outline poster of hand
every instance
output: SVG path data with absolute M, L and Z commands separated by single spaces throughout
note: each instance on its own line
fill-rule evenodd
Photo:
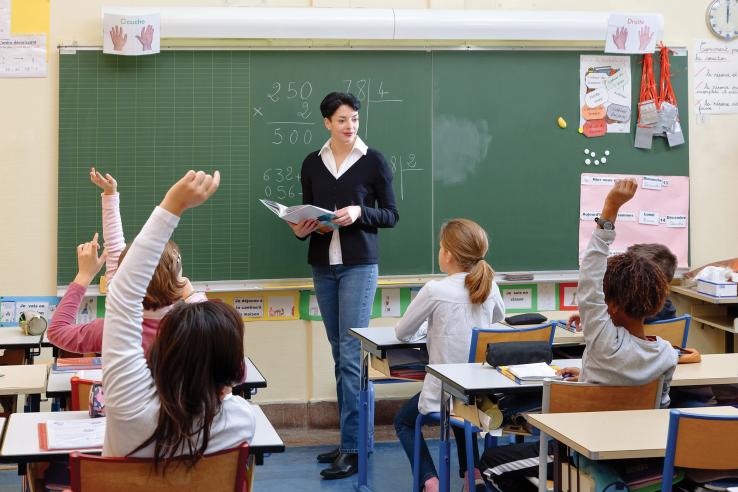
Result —
M 153 54 L 158 53 L 160 49 L 160 14 L 127 15 L 106 13 L 104 14 L 103 29 L 103 52 L 109 54 L 133 56 Z
M 608 19 L 608 25 L 605 46 L 605 53 L 630 54 L 654 53 L 657 41 L 661 40 L 663 33 L 663 16 L 659 14 L 611 14 Z

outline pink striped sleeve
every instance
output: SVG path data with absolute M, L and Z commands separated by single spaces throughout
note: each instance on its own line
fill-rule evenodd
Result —
M 105 277 L 108 282 L 112 279 L 117 270 L 120 256 L 125 247 L 125 242 L 120 213 L 120 197 L 119 193 L 108 195 L 102 193 L 103 232 L 104 248 L 109 252 L 106 261 L 106 268 Z

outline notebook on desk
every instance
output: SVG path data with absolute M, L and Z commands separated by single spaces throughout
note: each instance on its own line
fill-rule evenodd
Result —
M 88 418 L 86 419 L 64 420 L 50 420 L 38 423 L 39 448 L 44 451 L 97 449 L 103 446 L 106 418 Z
M 52 365 L 52 370 L 59 372 L 68 371 L 76 371 L 85 370 L 102 369 L 102 357 L 81 357 L 79 358 L 57 358 L 55 362 Z
M 497 367 L 498 371 L 518 384 L 538 384 L 545 379 L 549 379 L 562 380 L 561 376 L 556 375 L 556 371 L 559 369 L 558 366 L 550 365 L 543 362 L 538 363 L 504 366 Z

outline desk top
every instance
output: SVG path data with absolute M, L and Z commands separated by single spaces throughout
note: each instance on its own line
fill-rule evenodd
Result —
M 362 345 L 365 350 L 382 359 L 386 358 L 386 351 L 391 349 L 402 348 L 422 348 L 426 346 L 426 338 L 411 342 L 402 342 L 396 338 L 394 327 L 369 327 L 367 328 L 354 328 L 350 329 L 350 334 L 361 341 Z M 581 332 L 574 333 L 560 327 L 556 327 L 554 335 L 553 345 L 567 345 L 583 343 L 584 338 Z M 516 328 L 499 322 L 497 326 L 505 329 Z
M 738 354 L 734 353 L 726 354 L 702 354 L 702 362 L 693 364 L 678 364 L 672 380 L 671 386 L 710 385 L 717 384 L 738 384 Z
M 70 451 L 43 451 L 39 449 L 38 430 L 38 423 L 50 420 L 72 420 L 89 418 L 88 411 L 71 411 L 69 412 L 53 412 L 15 413 L 10 416 L 0 452 L 0 462 L 9 463 L 22 463 L 38 461 L 45 461 L 56 458 L 66 458 Z M 250 446 L 250 452 L 261 453 L 273 453 L 284 452 L 285 447 L 283 442 L 259 406 L 253 405 L 255 420 L 255 433 Z M 84 450 L 83 452 L 91 454 L 101 454 L 101 449 Z
M 50 370 L 46 390 L 47 396 L 54 397 L 64 396 L 71 392 L 71 385 L 70 381 L 73 376 L 80 376 L 80 371 L 86 379 L 98 380 L 102 380 L 102 370 L 96 370 L 74 371 L 56 371 Z M 245 360 L 246 366 L 246 380 L 243 384 L 236 386 L 239 388 L 263 388 L 267 386 L 267 381 L 250 359 L 248 356 Z M 0 373 L 2 373 L 2 368 L 0 365 Z
M 432 364 L 427 366 L 426 371 L 444 382 L 448 392 L 460 398 L 497 390 L 520 390 L 540 387 L 540 384 L 519 385 L 501 374 L 497 370 L 486 364 L 474 363 L 461 363 L 457 364 Z M 738 384 L 738 354 L 704 354 L 702 358 L 702 362 L 694 364 L 678 364 L 672 379 L 671 386 L 686 386 L 716 384 Z M 581 367 L 581 359 L 556 359 L 551 363 L 563 367 Z
M 17 348 L 28 348 L 39 347 L 41 342 L 41 336 L 25 335 L 20 327 L 16 326 L 11 326 L 9 327 L 0 327 L 0 349 Z
M 528 414 L 527 418 L 530 424 L 590 459 L 597 460 L 637 458 L 664 457 L 667 439 L 669 418 L 669 409 L 648 410 L 549 414 Z M 738 409 L 731 407 L 707 407 L 703 408 L 682 409 L 686 413 L 694 413 L 714 415 L 738 415 Z
M 672 292 L 714 304 L 738 304 L 738 297 L 729 297 L 719 298 L 703 294 L 693 289 L 681 286 L 671 286 L 671 290 Z
M 45 390 L 47 369 L 46 365 L 39 364 L 37 365 L 14 365 L 0 366 L 0 395 L 37 394 L 42 394 Z

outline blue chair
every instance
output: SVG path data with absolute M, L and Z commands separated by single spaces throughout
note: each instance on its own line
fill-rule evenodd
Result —
M 685 348 L 687 342 L 691 320 L 691 315 L 684 315 L 682 316 L 665 320 L 657 321 L 644 325 L 645 334 L 651 336 L 659 336 L 673 345 L 678 347 Z
M 544 341 L 552 344 L 555 331 L 556 322 L 550 322 L 546 324 L 517 329 L 513 327 L 497 328 L 473 328 L 468 363 L 481 362 L 485 360 L 487 344 L 505 342 Z M 474 477 L 474 448 L 478 446 L 476 440 L 471 438 L 473 434 L 481 432 L 481 430 L 466 420 L 451 417 L 450 422 L 451 427 L 464 428 L 466 452 L 468 489 L 471 491 L 475 490 Z M 420 458 L 420 441 L 422 433 L 422 426 L 427 423 L 440 422 L 440 412 L 434 412 L 427 414 L 418 414 L 415 425 L 413 465 L 413 492 L 421 491 L 419 462 Z M 485 448 L 494 445 L 494 439 L 488 435 L 485 441 Z
M 670 410 L 666 453 L 664 463 L 661 492 L 668 492 L 672 491 L 672 484 L 675 467 L 721 470 L 730 470 L 738 468 L 738 416 L 709 415 L 691 414 L 683 413 L 678 410 Z

